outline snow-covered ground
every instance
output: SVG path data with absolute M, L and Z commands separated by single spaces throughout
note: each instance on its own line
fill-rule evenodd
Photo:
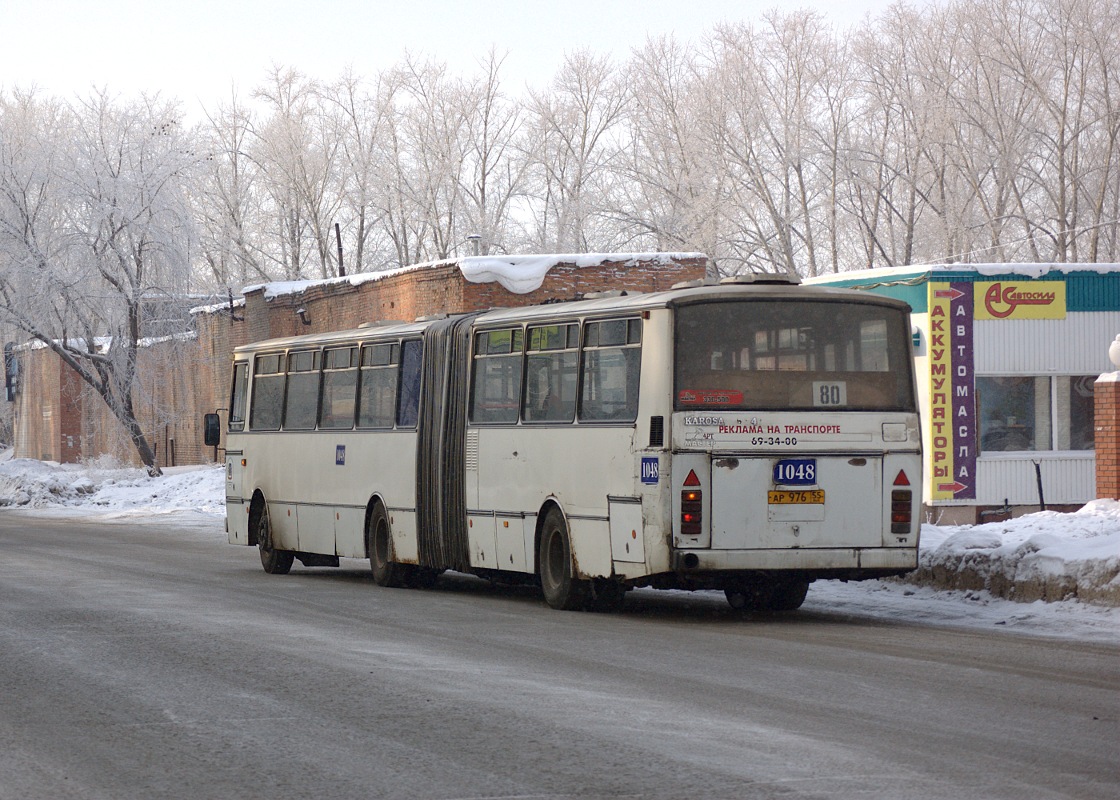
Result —
M 1120 502 L 1099 500 L 1072 514 L 1044 512 L 986 525 L 945 527 L 923 524 L 920 568 L 909 580 L 848 583 L 817 581 L 804 607 L 808 610 L 925 624 L 940 624 L 1120 644 Z M 159 478 L 149 478 L 142 470 L 101 465 L 65 465 L 0 457 L 0 505 L 18 512 L 106 520 L 160 517 L 162 530 L 175 530 L 224 539 L 224 471 L 220 468 L 172 468 Z M 1051 601 L 1016 602 L 998 597 L 983 586 L 1021 597 L 1048 597 Z M 1092 603 L 1068 598 L 1069 594 L 1092 598 Z M 956 585 L 959 589 L 934 588 Z

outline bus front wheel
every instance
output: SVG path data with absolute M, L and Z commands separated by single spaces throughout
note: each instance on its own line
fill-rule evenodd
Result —
M 588 584 L 573 577 L 570 540 L 566 523 L 560 510 L 553 507 L 545 517 L 541 535 L 539 553 L 539 568 L 542 591 L 547 604 L 554 609 L 567 610 L 581 609 L 585 607 L 588 594 Z
M 405 585 L 405 566 L 393 561 L 393 551 L 389 521 L 384 508 L 378 504 L 373 510 L 367 522 L 367 543 L 371 572 L 375 581 L 379 586 L 398 588 Z
M 257 539 L 260 557 L 264 571 L 269 574 L 287 574 L 293 565 L 295 554 L 291 551 L 274 548 L 269 515 L 267 508 L 263 508 L 258 518 L 257 527 Z

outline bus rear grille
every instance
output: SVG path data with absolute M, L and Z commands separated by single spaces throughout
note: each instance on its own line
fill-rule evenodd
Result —
M 664 447 L 664 416 L 652 416 L 650 419 L 650 424 L 649 447 Z

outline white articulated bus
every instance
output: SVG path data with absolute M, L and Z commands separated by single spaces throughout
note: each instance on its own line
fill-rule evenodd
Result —
M 265 571 L 285 574 L 296 559 L 309 566 L 337 565 L 339 557 L 368 558 L 377 584 L 425 585 L 446 569 L 504 580 L 539 581 L 548 605 L 559 608 L 620 605 L 624 591 L 635 586 L 723 590 L 734 607 L 787 610 L 800 606 L 813 579 L 855 580 L 901 574 L 917 566 L 921 462 L 908 307 L 900 301 L 760 276 L 641 295 L 602 297 L 405 323 L 377 323 L 355 330 L 258 342 L 235 349 L 226 446 L 227 526 L 230 543 L 258 546 Z M 214 442 L 218 422 L 209 414 L 208 437 Z

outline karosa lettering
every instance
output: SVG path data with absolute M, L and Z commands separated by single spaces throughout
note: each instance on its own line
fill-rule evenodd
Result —
M 1019 291 L 1016 285 L 1005 285 L 1001 283 L 994 283 L 987 290 L 984 297 L 985 308 L 993 317 L 1002 318 L 1010 316 L 1019 305 L 1050 305 L 1056 300 L 1056 294 L 1052 291 Z

